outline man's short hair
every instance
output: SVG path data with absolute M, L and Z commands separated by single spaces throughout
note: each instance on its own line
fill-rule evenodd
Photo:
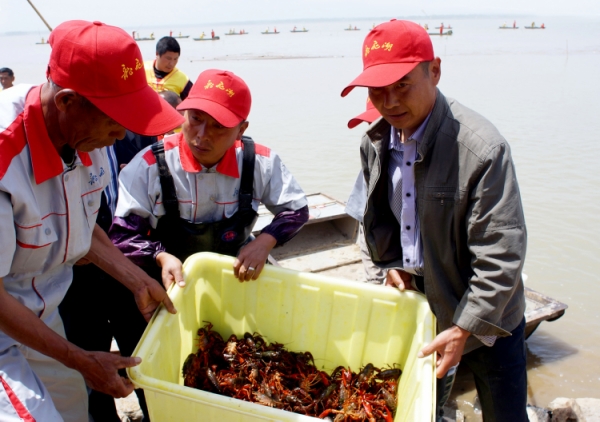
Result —
M 9 77 L 13 77 L 14 76 L 14 72 L 9 68 L 5 67 L 4 68 L 0 68 L 0 73 L 7 73 Z
M 156 46 L 156 53 L 159 57 L 168 52 L 172 52 L 180 54 L 180 46 L 178 42 L 175 38 L 169 36 L 165 36 L 159 40 Z
M 419 65 L 421 68 L 423 72 L 426 77 L 429 77 L 429 66 L 431 62 L 432 61 L 424 61 L 426 62 L 421 62 Z
M 176 93 L 172 91 L 163 91 L 158 94 L 163 98 L 163 99 L 169 103 L 172 107 L 176 109 L 178 105 L 182 102 L 181 97 Z

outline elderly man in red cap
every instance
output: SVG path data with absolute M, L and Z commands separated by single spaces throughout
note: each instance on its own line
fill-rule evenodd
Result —
M 526 421 L 526 362 L 524 342 L 524 315 L 525 305 L 522 272 L 526 249 L 526 229 L 515 170 L 508 143 L 489 121 L 456 101 L 445 97 L 437 88 L 441 73 L 441 59 L 434 56 L 431 40 L 426 31 L 418 25 L 408 21 L 394 20 L 375 27 L 367 36 L 362 49 L 364 71 L 342 91 L 344 97 L 356 86 L 367 87 L 371 101 L 382 116 L 364 135 L 361 146 L 362 167 L 369 193 L 363 219 L 366 239 L 374 263 L 389 270 L 385 283 L 403 289 L 419 290 L 425 294 L 438 322 L 438 336 L 420 351 L 421 357 L 435 352 L 437 359 L 437 376 L 441 378 L 461 361 L 473 370 L 485 421 Z
M 0 256 L 0 421 L 84 421 L 88 419 L 86 383 L 94 389 L 119 397 L 128 395 L 133 389 L 132 384 L 119 376 L 117 370 L 138 364 L 140 359 L 115 356 L 109 353 L 84 351 L 65 339 L 63 325 L 57 309 L 71 282 L 73 264 L 82 260 L 94 263 L 118 279 L 134 293 L 139 309 L 148 320 L 161 301 L 172 312 L 176 312 L 163 289 L 119 252 L 95 223 L 102 192 L 110 177 L 105 147 L 124 137 L 126 128 L 138 133 L 149 135 L 162 134 L 181 124 L 182 117 L 147 85 L 141 54 L 135 42 L 123 30 L 97 22 L 69 21 L 58 26 L 49 38 L 52 50 L 47 71 L 48 81 L 40 86 L 17 85 L 0 96 L 0 241 L 2 252 Z

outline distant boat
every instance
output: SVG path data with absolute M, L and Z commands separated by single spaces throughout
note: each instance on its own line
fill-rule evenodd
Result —
M 432 35 L 445 36 L 449 36 L 453 34 L 453 31 L 451 30 L 447 30 L 449 31 L 441 33 L 439 32 L 430 32 L 427 34 Z
M 265 32 L 261 32 L 261 34 L 280 34 L 280 32 L 276 31 L 263 31 Z
M 451 30 L 453 28 L 450 26 L 444 26 L 443 28 Z M 435 29 L 439 29 L 442 27 L 438 26 L 436 27 L 435 28 Z
M 49 44 L 42 36 L 41 42 L 36 42 L 35 44 L 41 45 L 42 44 Z
M 523 28 L 528 29 L 545 29 L 545 26 L 539 26 L 541 27 L 533 26 L 526 26 Z
M 519 27 L 518 26 L 512 27 L 514 26 L 500 26 L 499 29 L 519 29 Z
M 188 38 L 191 36 L 189 35 L 179 35 L 177 36 L 173 36 L 173 38 L 181 39 Z
M 360 29 L 361 28 L 357 28 L 356 26 L 354 27 L 353 28 L 351 27 L 343 29 L 346 31 L 359 31 Z
M 308 30 L 304 28 L 301 30 L 295 29 L 295 28 L 289 32 L 295 33 L 302 32 L 308 32 Z
M 193 38 L 193 40 L 198 41 L 211 41 L 218 40 L 221 38 L 218 36 L 214 36 L 216 37 L 207 37 Z
M 153 37 L 143 37 L 141 38 L 134 38 L 135 41 L 140 41 L 155 40 L 155 38 Z
M 243 31 L 241 32 L 230 32 L 224 34 L 226 35 L 246 35 L 250 33 L 248 32 Z

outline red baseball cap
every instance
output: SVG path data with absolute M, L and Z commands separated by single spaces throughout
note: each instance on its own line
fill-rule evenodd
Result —
M 341 96 L 346 96 L 355 86 L 370 87 L 383 87 L 391 84 L 400 79 L 415 68 L 419 63 L 434 60 L 432 41 L 424 28 L 413 22 L 395 19 L 379 25 L 369 32 L 363 44 L 362 54 L 363 58 L 363 72 L 356 78 L 342 91 Z
M 52 48 L 47 74 L 58 86 L 75 90 L 111 118 L 126 128 L 141 135 L 152 136 L 166 133 L 182 124 L 185 119 L 148 86 L 141 53 L 134 39 L 120 28 L 97 22 L 78 20 L 63 22 L 52 31 L 48 40 Z
M 370 124 L 381 116 L 381 115 L 370 100 L 368 96 L 367 99 L 366 111 L 362 113 L 348 121 L 348 128 L 352 129 L 361 123 L 366 122 Z
M 249 114 L 251 106 L 251 96 L 249 88 L 243 80 L 232 72 L 215 69 L 209 69 L 204 71 L 199 75 L 188 96 L 177 108 L 177 110 L 183 110 L 194 109 L 203 111 L 210 115 L 222 125 L 229 128 L 234 127 L 246 120 Z

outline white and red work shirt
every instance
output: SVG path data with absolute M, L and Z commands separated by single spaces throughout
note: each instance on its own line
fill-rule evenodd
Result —
M 178 133 L 164 138 L 165 158 L 173 179 L 179 204 L 181 218 L 193 223 L 212 223 L 232 216 L 238 209 L 239 191 L 240 187 L 243 157 L 242 141 L 236 141 L 233 147 L 228 150 L 216 166 L 209 168 L 203 167 L 194 157 L 182 133 Z M 162 198 L 162 191 L 156 161 L 150 146 L 140 152 L 121 172 L 119 178 L 119 198 L 115 216 L 123 218 L 132 213 L 149 220 L 152 227 L 156 228 L 158 219 L 165 214 Z M 308 205 L 305 194 L 290 172 L 286 168 L 279 156 L 268 148 L 259 144 L 255 144 L 255 161 L 252 205 L 255 211 L 261 202 L 275 215 L 284 210 L 298 210 Z
M 77 152 L 74 164 L 70 167 L 64 164 L 49 137 L 45 124 L 40 97 L 41 87 L 22 84 L 0 93 L 0 272 L 6 291 L 31 310 L 49 325 L 58 315 L 57 307 L 64 297 L 72 281 L 72 265 L 88 252 L 103 190 L 110 176 L 105 149 L 95 150 L 89 153 Z M 19 343 L 0 331 L 0 351 Z

